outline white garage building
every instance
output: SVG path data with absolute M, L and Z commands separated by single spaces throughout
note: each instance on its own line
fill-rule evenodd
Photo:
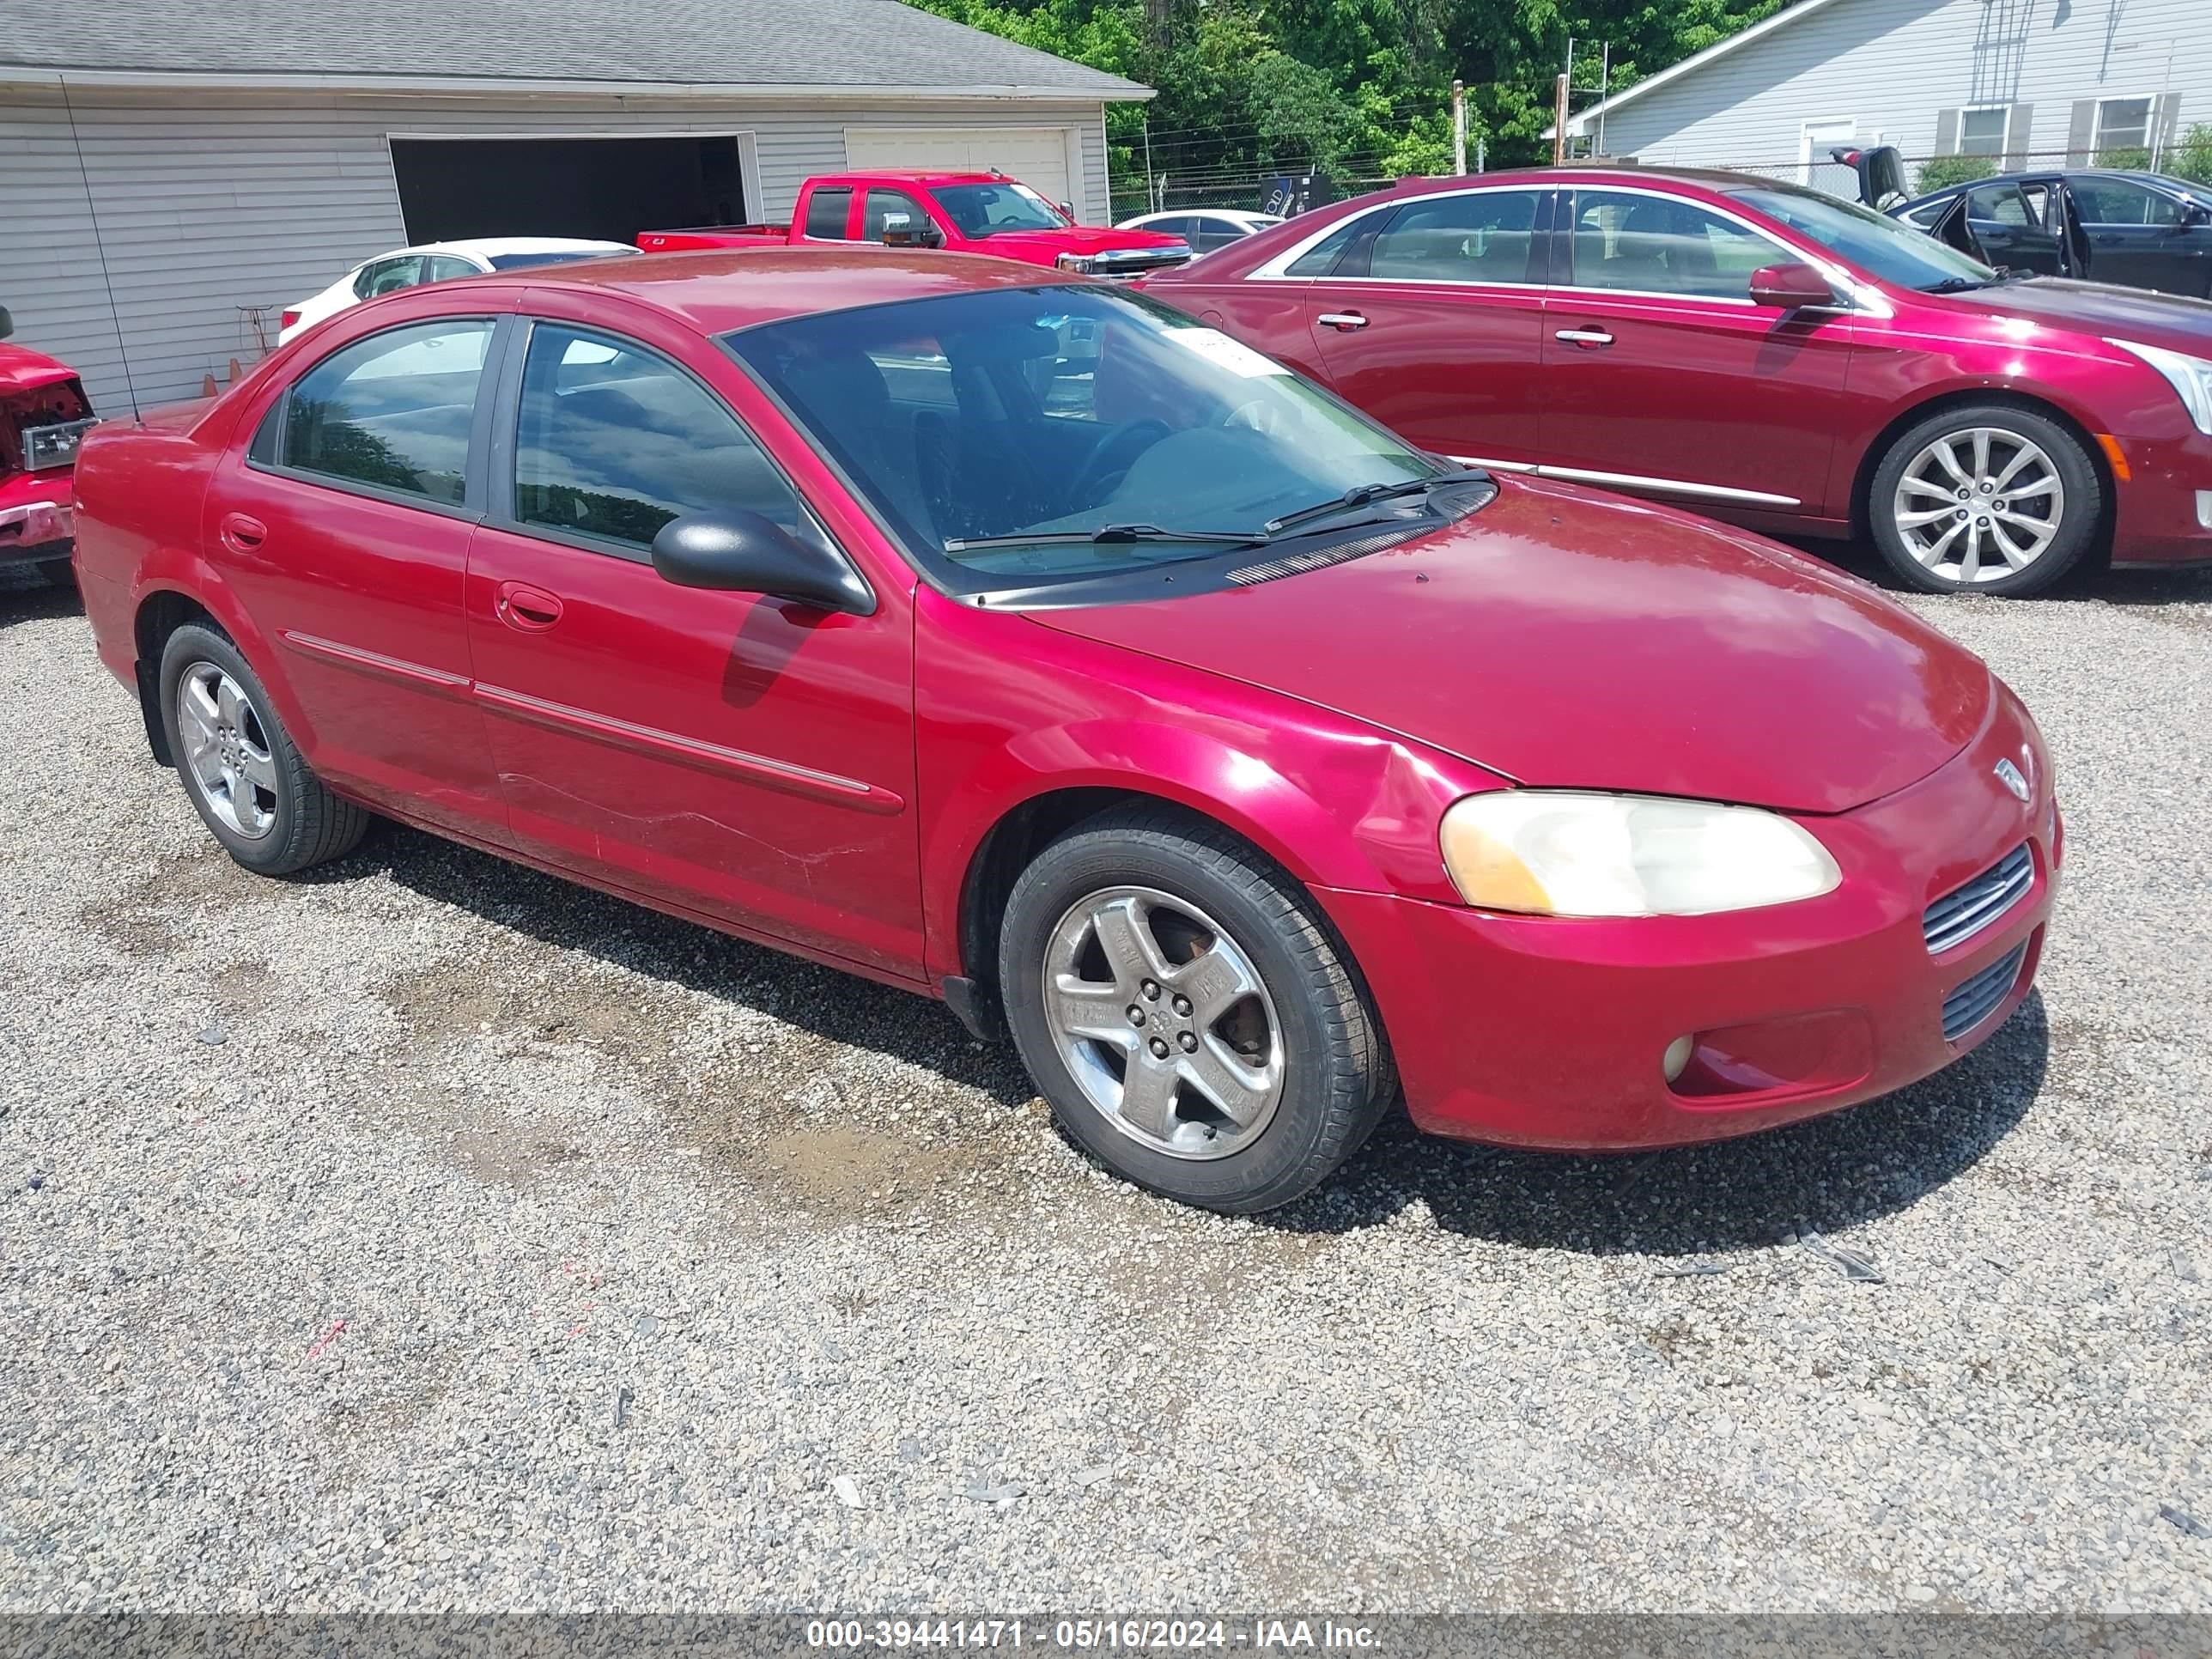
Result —
M 324 9 L 285 0 L 109 0 L 74 7 L 0 0 L 0 303 L 14 312 L 18 342 L 74 364 L 104 410 L 187 396 L 273 343 L 282 306 L 320 289 L 362 258 L 409 242 L 469 235 L 545 234 L 630 240 L 640 229 L 781 217 L 809 174 L 863 167 L 999 166 L 1097 223 L 1108 216 L 1105 105 L 1151 96 L 1146 88 L 886 0 L 360 0 Z

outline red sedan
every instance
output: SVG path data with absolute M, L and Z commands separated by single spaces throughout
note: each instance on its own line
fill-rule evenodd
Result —
M 1870 535 L 1901 579 L 1926 590 L 2029 594 L 2106 547 L 2119 564 L 2212 561 L 2212 307 L 2192 299 L 1993 270 L 1910 226 L 1812 190 L 1744 175 L 1613 167 L 1423 180 L 1307 215 L 1146 284 L 1160 296 L 1307 373 L 1425 448 L 1494 468 L 1539 472 L 1683 504 L 1762 530 L 1823 536 Z
M 346 853 L 374 811 L 700 922 L 946 1000 L 978 1031 L 1006 1026 L 1070 1134 L 1127 1178 L 1198 1205 L 1249 1212 L 1297 1198 L 1357 1148 L 1401 1082 L 1414 1119 L 1437 1133 L 1560 1149 L 1650 1146 L 1741 1133 L 1852 1103 L 1929 1073 L 1987 1037 L 2029 992 L 2056 882 L 2060 836 L 2050 765 L 2027 712 L 1980 662 L 1864 586 L 1750 535 L 1571 484 L 1449 467 L 1236 341 L 1127 289 L 927 252 L 772 251 L 635 259 L 441 285 L 368 303 L 281 349 L 214 404 L 98 428 L 82 450 L 78 569 L 97 644 L 215 838 L 248 869 L 280 875 Z

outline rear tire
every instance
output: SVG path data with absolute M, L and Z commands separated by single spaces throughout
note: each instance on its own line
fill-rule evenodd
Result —
M 2097 536 L 2106 506 L 2101 479 L 2085 447 L 2069 429 L 2045 416 L 2010 404 L 1990 404 L 1949 408 L 1915 424 L 1894 441 L 1872 476 L 1866 507 L 1874 539 L 1892 569 L 1907 584 L 1923 592 L 2021 597 L 2045 591 L 2079 562 Z
M 210 626 L 195 623 L 176 629 L 164 645 L 159 678 L 161 717 L 176 766 L 190 798 L 210 832 L 240 866 L 261 874 L 284 876 L 343 855 L 358 845 L 370 821 L 366 810 L 331 793 L 306 765 L 258 678 L 230 640 Z
M 1040 853 L 1016 881 L 1003 922 L 998 964 L 1000 992 L 1017 1044 L 1036 1084 L 1069 1136 L 1118 1176 L 1180 1202 L 1225 1212 L 1254 1213 L 1293 1202 L 1325 1180 L 1363 1144 L 1395 1092 L 1382 1031 L 1351 967 L 1308 896 L 1285 872 L 1220 827 L 1168 807 L 1114 808 L 1083 823 Z

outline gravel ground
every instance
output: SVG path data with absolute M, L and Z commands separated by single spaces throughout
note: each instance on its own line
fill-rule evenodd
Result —
M 2212 1611 L 2212 1029 L 2208 1030 L 2212 576 L 2119 574 L 2051 602 L 1911 601 L 1993 662 L 2038 712 L 2059 760 L 2072 860 L 2039 995 L 1970 1060 L 1913 1090 L 1796 1130 L 1718 1147 L 1601 1162 L 1506 1154 L 1425 1140 L 1392 1125 L 1326 1196 L 1258 1224 L 1188 1213 L 1117 1186 L 1058 1139 L 1017 1067 L 930 1004 L 743 945 L 388 825 L 347 862 L 288 884 L 249 877 L 216 850 L 93 654 L 72 595 L 0 591 L 0 1610 L 465 1608 L 1943 1608 Z

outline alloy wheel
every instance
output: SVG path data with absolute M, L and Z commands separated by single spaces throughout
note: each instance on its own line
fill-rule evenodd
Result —
M 276 771 L 265 726 L 244 687 L 219 665 L 203 660 L 191 663 L 179 680 L 177 693 L 177 720 L 187 777 L 211 812 L 228 828 L 246 840 L 259 840 L 272 832 L 277 820 Z
M 1190 902 L 1152 887 L 1118 886 L 1091 893 L 1066 909 L 1050 936 L 1042 968 L 1045 1012 L 1060 1056 L 1088 1103 L 1119 1131 L 1156 1152 L 1191 1160 L 1225 1157 L 1251 1144 L 1271 1121 L 1283 1097 L 1285 1066 L 1281 1029 L 1272 999 L 1250 957 L 1224 928 Z
M 1943 434 L 1923 447 L 1905 465 L 1893 495 L 1893 519 L 1907 550 L 1932 576 L 1962 587 L 2002 580 L 2029 568 L 2053 544 L 2063 523 L 2067 496 L 2058 469 L 2042 447 L 2020 434 L 2000 427 L 1976 426 Z

